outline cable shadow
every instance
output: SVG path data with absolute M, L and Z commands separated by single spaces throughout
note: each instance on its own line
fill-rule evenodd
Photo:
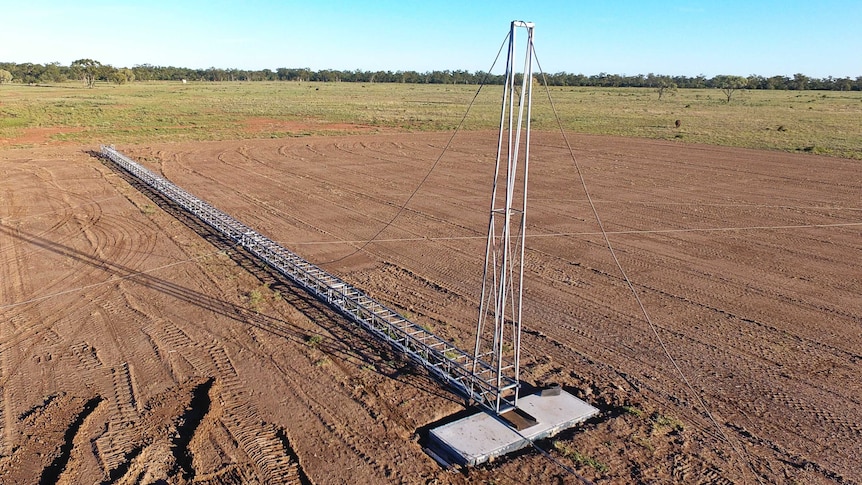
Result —
M 98 269 L 112 277 L 104 283 L 123 280 L 130 281 L 192 305 L 238 322 L 250 322 L 261 328 L 292 340 L 301 341 L 305 334 L 302 329 L 284 320 L 253 312 L 243 307 L 176 284 L 148 273 L 133 269 L 117 263 L 99 258 L 74 248 L 48 240 L 48 239 L 0 224 L 0 233 L 28 244 Z
M 285 302 L 334 337 L 317 343 L 317 348 L 337 359 L 354 363 L 388 378 L 397 379 L 403 375 L 410 375 L 413 379 L 398 381 L 434 396 L 461 404 L 463 400 L 456 394 L 441 386 L 430 373 L 385 343 L 370 337 L 367 332 L 315 297 L 307 292 L 189 212 L 140 181 L 94 151 L 86 151 L 165 211 L 230 258 L 236 264 L 278 293 Z M 207 310 L 297 343 L 305 344 L 310 336 L 308 330 L 292 324 L 283 318 L 278 318 L 180 286 L 172 282 L 113 263 L 107 262 L 77 250 L 51 242 L 34 235 L 20 235 L 10 234 L 54 252 L 65 255 L 138 283 L 184 302 Z

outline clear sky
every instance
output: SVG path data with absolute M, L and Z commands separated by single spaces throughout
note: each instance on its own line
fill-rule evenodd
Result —
M 534 21 L 536 53 L 544 72 L 683 75 L 754 74 L 766 76 L 802 73 L 815 78 L 862 76 L 862 0 L 583 1 L 577 0 L 338 0 L 208 0 L 0 0 L 0 62 L 69 63 L 85 57 L 121 68 L 142 64 L 196 68 L 274 69 L 284 67 L 349 70 L 489 70 L 513 19 Z

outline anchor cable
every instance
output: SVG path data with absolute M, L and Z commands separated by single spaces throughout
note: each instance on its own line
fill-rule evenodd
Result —
M 395 215 L 378 230 L 371 238 L 366 240 L 353 251 L 345 255 L 335 259 L 320 263 L 318 265 L 326 265 L 342 261 L 364 250 L 367 246 L 373 242 L 387 229 L 391 226 L 398 217 L 402 214 L 409 204 L 426 182 L 438 165 L 450 147 L 455 137 L 460 131 L 466 120 L 482 89 L 486 84 L 491 72 L 499 59 L 508 38 L 510 37 L 508 33 L 502 43 L 495 59 L 490 69 L 485 73 L 476 92 L 470 102 L 464 114 L 444 147 L 436 159 L 427 172 L 413 191 L 401 205 Z
M 640 309 L 643 316 L 667 358 L 688 389 L 703 409 L 707 417 L 723 440 L 727 442 L 739 459 L 744 462 L 754 471 L 750 458 L 730 439 L 713 415 L 702 396 L 698 393 L 686 375 L 671 354 L 667 345 L 659 334 L 657 326 L 652 320 L 635 287 L 629 278 L 618 258 L 589 191 L 583 173 L 563 127 L 557 110 L 550 93 L 547 80 L 535 51 L 532 51 L 543 79 L 544 85 L 549 101 L 560 131 L 577 173 L 586 197 L 606 245 L 612 258 Z M 754 473 L 755 478 L 762 483 L 758 475 Z

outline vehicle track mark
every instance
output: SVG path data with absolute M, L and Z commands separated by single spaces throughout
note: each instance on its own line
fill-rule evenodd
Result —
M 298 463 L 286 453 L 285 445 L 278 436 L 276 427 L 263 421 L 248 396 L 248 392 L 240 379 L 232 362 L 222 347 L 205 343 L 204 348 L 211 358 L 214 365 L 221 384 L 221 397 L 224 402 L 225 413 L 222 419 L 244 451 L 254 462 L 260 471 L 262 478 L 271 483 L 287 477 L 299 478 Z

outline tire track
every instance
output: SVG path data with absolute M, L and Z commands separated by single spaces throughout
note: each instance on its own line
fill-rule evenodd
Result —
M 79 373 L 88 387 L 104 396 L 107 408 L 107 418 L 106 429 L 94 440 L 94 450 L 96 458 L 106 475 L 110 476 L 128 461 L 128 457 L 136 446 L 138 431 L 135 426 L 139 418 L 129 365 L 125 362 L 117 366 L 106 366 L 98 356 L 96 348 L 83 341 L 70 347 L 78 360 Z
M 137 422 L 140 416 L 137 411 L 131 381 L 129 366 L 125 362 L 119 366 L 102 368 L 98 375 L 102 388 L 108 391 L 108 417 L 107 430 L 95 440 L 95 450 L 106 474 L 110 476 L 127 463 L 137 445 L 140 432 L 137 428 Z
M 219 388 L 220 404 L 224 412 L 220 418 L 226 430 L 252 462 L 264 482 L 270 483 L 282 482 L 285 478 L 298 480 L 302 473 L 297 461 L 289 456 L 294 453 L 285 439 L 280 438 L 278 428 L 264 421 L 249 398 L 249 393 L 224 348 L 212 341 L 198 343 L 178 327 L 169 322 L 160 322 L 146 328 L 145 332 L 162 351 L 178 353 L 203 375 L 215 376 Z
M 9 403 L 11 396 L 8 387 L 5 383 L 8 379 L 8 357 L 6 352 L 0 352 L 0 382 L 4 382 L 4 386 L 0 386 L 0 421 L 3 425 L 0 428 L 0 459 L 11 454 L 14 444 L 14 436 L 15 422 L 12 410 Z M 2 325 L 0 325 L 0 332 L 2 332 Z
M 221 380 L 223 405 L 226 412 L 222 418 L 228 429 L 245 452 L 254 462 L 265 482 L 272 483 L 282 481 L 290 483 L 298 481 L 300 474 L 298 463 L 286 454 L 285 445 L 279 437 L 277 428 L 270 424 L 255 424 L 264 422 L 251 402 L 246 396 L 247 392 L 229 358 L 223 349 L 218 346 L 205 344 L 204 349 L 210 356 Z

